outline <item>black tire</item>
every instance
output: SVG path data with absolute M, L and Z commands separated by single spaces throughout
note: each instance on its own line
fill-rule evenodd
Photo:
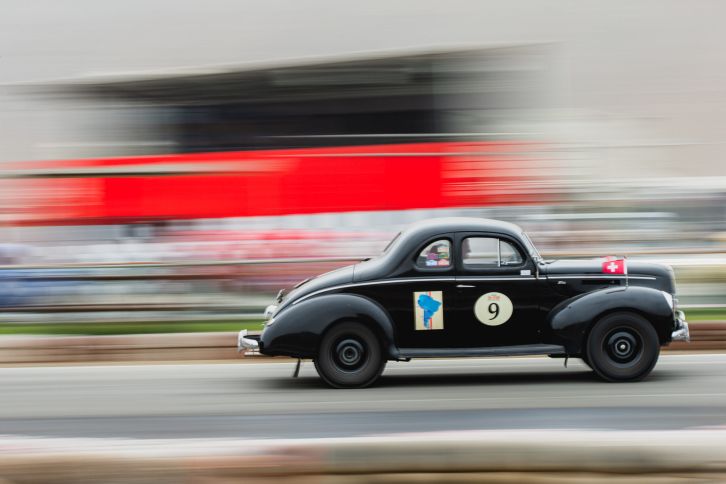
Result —
M 336 388 L 361 388 L 371 385 L 379 378 L 385 367 L 386 361 L 383 355 L 381 344 L 375 334 L 365 325 L 355 322 L 343 322 L 334 326 L 326 332 L 321 342 L 317 356 L 314 360 L 315 367 L 320 377 L 330 386 Z
M 597 322 L 588 336 L 586 350 L 586 361 L 599 376 L 607 381 L 618 382 L 641 380 L 651 372 L 657 362 L 660 350 L 658 335 L 652 325 L 645 319 L 637 314 L 626 312 L 621 312 L 608 315 Z

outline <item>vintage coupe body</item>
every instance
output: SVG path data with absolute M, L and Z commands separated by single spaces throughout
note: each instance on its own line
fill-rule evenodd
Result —
M 239 350 L 257 348 L 264 355 L 280 355 L 313 360 L 320 377 L 332 387 L 364 387 L 378 380 L 388 360 L 407 360 L 412 358 L 521 355 L 543 354 L 553 357 L 581 357 L 599 376 L 608 381 L 632 381 L 644 378 L 655 366 L 661 347 L 675 340 L 688 340 L 688 326 L 681 311 L 676 308 L 674 273 L 669 266 L 614 258 L 583 260 L 544 261 L 521 228 L 506 222 L 474 218 L 440 218 L 417 223 L 398 235 L 380 256 L 304 281 L 266 310 L 267 321 L 259 340 L 248 338 L 243 330 L 238 339 Z

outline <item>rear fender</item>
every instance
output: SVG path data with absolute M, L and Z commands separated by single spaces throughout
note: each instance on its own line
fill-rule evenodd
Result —
M 269 355 L 282 355 L 303 358 L 315 358 L 322 336 L 329 327 L 339 321 L 346 320 L 354 320 L 366 325 L 380 338 L 384 352 L 390 358 L 395 359 L 398 352 L 395 346 L 394 328 L 389 315 L 379 304 L 363 296 L 348 294 L 330 294 L 307 299 L 299 303 L 288 306 L 274 317 L 274 322 L 266 327 L 260 338 L 260 352 Z
M 668 343 L 674 324 L 674 313 L 662 291 L 646 287 L 631 286 L 626 288 L 604 289 L 582 294 L 562 302 L 553 309 L 548 316 L 548 326 L 559 344 L 563 344 L 569 354 L 580 354 L 588 334 L 593 324 L 608 313 L 619 311 L 627 311 L 639 314 L 648 320 L 654 327 L 659 337 L 660 344 Z

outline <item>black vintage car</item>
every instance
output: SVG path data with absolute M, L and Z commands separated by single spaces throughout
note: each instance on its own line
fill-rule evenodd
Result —
M 522 228 L 507 222 L 473 218 L 439 218 L 417 223 L 394 238 L 381 256 L 304 281 L 266 310 L 267 323 L 258 341 L 241 332 L 237 343 L 240 350 L 255 348 L 265 355 L 283 355 L 301 359 L 313 359 L 319 376 L 333 387 L 364 387 L 378 380 L 388 360 L 408 360 L 412 358 L 520 355 L 542 355 L 582 358 L 599 376 L 608 381 L 630 381 L 644 378 L 654 368 L 661 347 L 674 340 L 689 340 L 688 326 L 681 311 L 676 309 L 674 272 L 669 266 L 613 258 L 586 260 L 544 261 Z

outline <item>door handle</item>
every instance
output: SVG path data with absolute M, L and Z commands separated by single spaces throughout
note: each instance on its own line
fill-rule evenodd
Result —
M 459 284 L 455 287 L 460 288 L 473 288 L 476 286 L 472 285 L 463 284 Z

